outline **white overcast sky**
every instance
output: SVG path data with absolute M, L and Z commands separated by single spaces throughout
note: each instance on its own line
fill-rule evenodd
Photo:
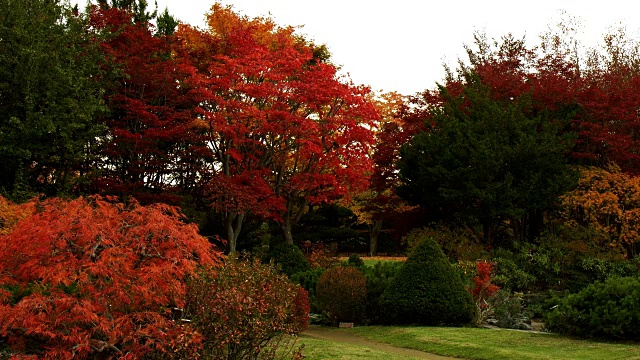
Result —
M 334 63 L 339 64 L 355 83 L 369 85 L 373 90 L 396 91 L 407 95 L 434 87 L 444 76 L 443 61 L 453 65 L 463 52 L 463 45 L 472 43 L 474 30 L 485 30 L 488 36 L 498 38 L 510 32 L 517 37 L 525 36 L 532 43 L 538 43 L 538 35 L 560 19 L 561 10 L 578 19 L 582 26 L 583 42 L 594 46 L 608 28 L 623 23 L 635 37 L 640 26 L 640 2 L 633 0 L 582 1 L 564 0 L 541 0 L 522 2 L 515 0 L 457 0 L 452 1 L 404 0 L 387 1 L 371 0 L 221 0 L 222 5 L 232 5 L 236 11 L 250 17 L 271 15 L 279 25 L 305 26 L 298 31 L 318 44 L 326 44 L 332 54 Z M 182 21 L 203 28 L 205 15 L 215 0 L 157 0 L 159 11 L 168 6 L 170 13 Z

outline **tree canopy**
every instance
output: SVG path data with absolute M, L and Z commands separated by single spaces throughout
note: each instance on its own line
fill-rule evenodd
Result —
M 102 87 L 96 80 L 101 75 L 99 50 L 98 45 L 86 31 L 87 16 L 73 13 L 72 9 L 58 1 L 43 1 L 39 0 L 17 1 L 1 0 L 0 5 L 0 83 L 0 192 L 14 199 L 25 200 L 35 193 L 44 193 L 51 196 L 72 191 L 79 185 L 78 180 L 87 175 L 94 155 L 92 151 L 98 137 L 104 134 L 105 126 L 95 119 L 106 110 L 102 97 Z
M 571 188 L 574 174 L 569 165 L 567 153 L 573 146 L 572 135 L 560 131 L 569 119 L 549 118 L 548 114 L 535 112 L 527 96 L 506 100 L 492 99 L 490 89 L 484 85 L 476 74 L 467 72 L 459 95 L 455 95 L 445 86 L 440 87 L 441 106 L 433 106 L 425 119 L 427 130 L 417 134 L 401 149 L 401 158 L 398 164 L 402 183 L 397 190 L 400 195 L 428 209 L 439 218 L 472 224 L 479 221 L 483 226 L 485 241 L 490 244 L 497 227 L 504 219 L 526 225 L 536 234 L 535 216 L 551 207 L 553 201 L 565 191 Z

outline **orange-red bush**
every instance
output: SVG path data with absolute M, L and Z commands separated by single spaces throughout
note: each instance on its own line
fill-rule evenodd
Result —
M 184 307 L 186 289 L 183 280 L 195 271 L 197 264 L 217 265 L 220 256 L 198 232 L 196 226 L 183 223 L 177 209 L 164 205 L 141 206 L 136 203 L 125 205 L 97 198 L 87 199 L 70 200 L 52 199 L 37 205 L 40 211 L 23 220 L 7 235 L 0 236 L 0 335 L 6 338 L 15 353 L 34 354 L 45 358 L 82 359 L 101 357 L 119 359 L 138 358 L 150 352 L 164 352 L 189 347 L 175 339 L 198 343 L 199 337 L 173 321 L 169 316 L 171 307 Z
M 188 282 L 187 305 L 185 309 L 185 317 L 204 337 L 204 352 L 208 358 L 217 359 L 262 359 L 274 359 L 288 352 L 294 359 L 299 354 L 295 346 L 295 341 L 289 341 L 288 335 L 299 334 L 308 326 L 309 303 L 306 291 L 291 283 L 285 275 L 279 273 L 275 266 L 228 258 L 226 264 L 218 269 L 204 269 Z
M 316 288 L 316 294 L 318 302 L 318 307 L 322 310 L 327 312 L 333 321 L 343 321 L 358 322 L 363 318 L 365 309 L 367 293 L 366 280 L 365 276 L 356 268 L 348 266 L 340 266 L 331 268 L 324 272 L 320 278 Z
M 310 309 L 310 301 L 308 292 L 303 288 L 299 286 L 297 289 L 297 293 L 294 300 L 294 323 L 297 328 L 301 332 L 307 329 L 309 324 L 310 316 L 309 317 Z
M 474 286 L 470 291 L 477 308 L 478 312 L 477 311 L 478 316 L 476 320 L 478 324 L 482 324 L 486 320 L 493 310 L 490 304 L 489 300 L 494 297 L 499 288 L 499 287 L 491 282 L 492 272 L 494 268 L 494 264 L 486 261 L 478 261 L 476 263 L 477 275 L 472 279 Z

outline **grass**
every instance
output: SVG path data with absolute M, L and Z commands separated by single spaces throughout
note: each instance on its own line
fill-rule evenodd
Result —
M 362 346 L 344 343 L 334 342 L 316 339 L 302 335 L 297 342 L 304 345 L 303 352 L 305 360 L 339 359 L 348 360 L 362 359 L 381 360 L 388 360 L 392 359 L 405 360 L 414 360 L 415 358 L 390 353 Z
M 623 359 L 640 359 L 640 346 L 636 343 L 623 344 L 589 341 L 573 339 L 553 334 L 540 334 L 498 329 L 470 328 L 407 327 L 390 327 L 375 326 L 355 328 L 354 332 L 369 339 L 388 343 L 395 346 L 404 347 L 445 355 L 455 356 L 471 359 Z
M 376 263 L 381 262 L 402 261 L 406 261 L 406 257 L 402 257 L 380 256 L 372 257 L 368 256 L 362 256 L 361 258 L 363 261 L 365 266 L 371 267 L 375 265 Z M 349 257 L 340 257 L 338 260 L 347 262 L 348 258 Z
M 640 359 L 640 343 L 620 343 L 579 340 L 553 334 L 540 334 L 497 329 L 429 327 L 396 327 L 372 326 L 370 327 L 358 327 L 351 329 L 332 329 L 328 331 L 343 331 L 358 334 L 368 339 L 389 344 L 394 346 L 414 349 L 436 354 L 472 359 L 594 359 Z M 339 348 L 343 344 L 321 342 L 314 339 L 303 338 L 305 344 L 311 340 L 305 348 L 305 355 L 312 354 L 308 359 L 323 359 L 336 358 L 330 354 L 342 354 L 330 351 Z M 353 355 L 357 351 L 368 351 L 357 347 L 348 349 Z M 343 359 L 359 359 L 362 357 L 345 357 L 339 356 Z M 316 356 L 316 345 L 320 350 Z M 368 356 L 364 358 L 377 359 Z
M 406 261 L 406 258 L 402 258 L 398 257 L 399 258 L 389 259 L 375 259 L 363 258 L 363 263 L 364 261 L 365 266 L 373 267 L 376 263 L 381 262 L 391 262 L 402 261 Z

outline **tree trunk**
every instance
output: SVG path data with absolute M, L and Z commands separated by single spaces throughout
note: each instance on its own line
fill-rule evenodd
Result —
M 229 250 L 229 254 L 234 254 L 237 250 L 237 240 L 240 233 L 245 215 L 233 212 L 226 215 L 225 222 L 225 227 L 227 235 L 228 244 Z
M 283 221 L 280 225 L 281 230 L 283 238 L 287 244 L 294 244 L 292 233 L 292 226 L 298 223 L 304 214 L 307 207 L 307 203 L 306 199 L 301 199 L 300 204 L 294 214 L 295 205 L 294 201 L 290 200 L 287 205 L 287 211 L 285 214 Z
M 623 242 L 623 247 L 625 250 L 627 255 L 627 259 L 629 259 L 630 260 L 635 258 L 637 254 L 636 248 L 636 244 L 635 243 L 631 243 Z
M 294 244 L 292 234 L 292 228 L 290 219 L 287 217 L 280 226 L 282 233 L 283 238 L 287 244 L 291 244 L 292 245 Z
M 492 219 L 490 218 L 484 218 L 486 219 L 482 219 L 483 231 L 483 237 L 485 245 L 486 245 L 490 248 L 492 247 L 493 235 L 492 223 Z
M 377 254 L 378 240 L 378 235 L 380 234 L 382 227 L 382 221 L 380 220 L 374 220 L 372 226 L 371 224 L 370 233 L 370 250 L 369 252 L 371 256 L 376 256 Z

